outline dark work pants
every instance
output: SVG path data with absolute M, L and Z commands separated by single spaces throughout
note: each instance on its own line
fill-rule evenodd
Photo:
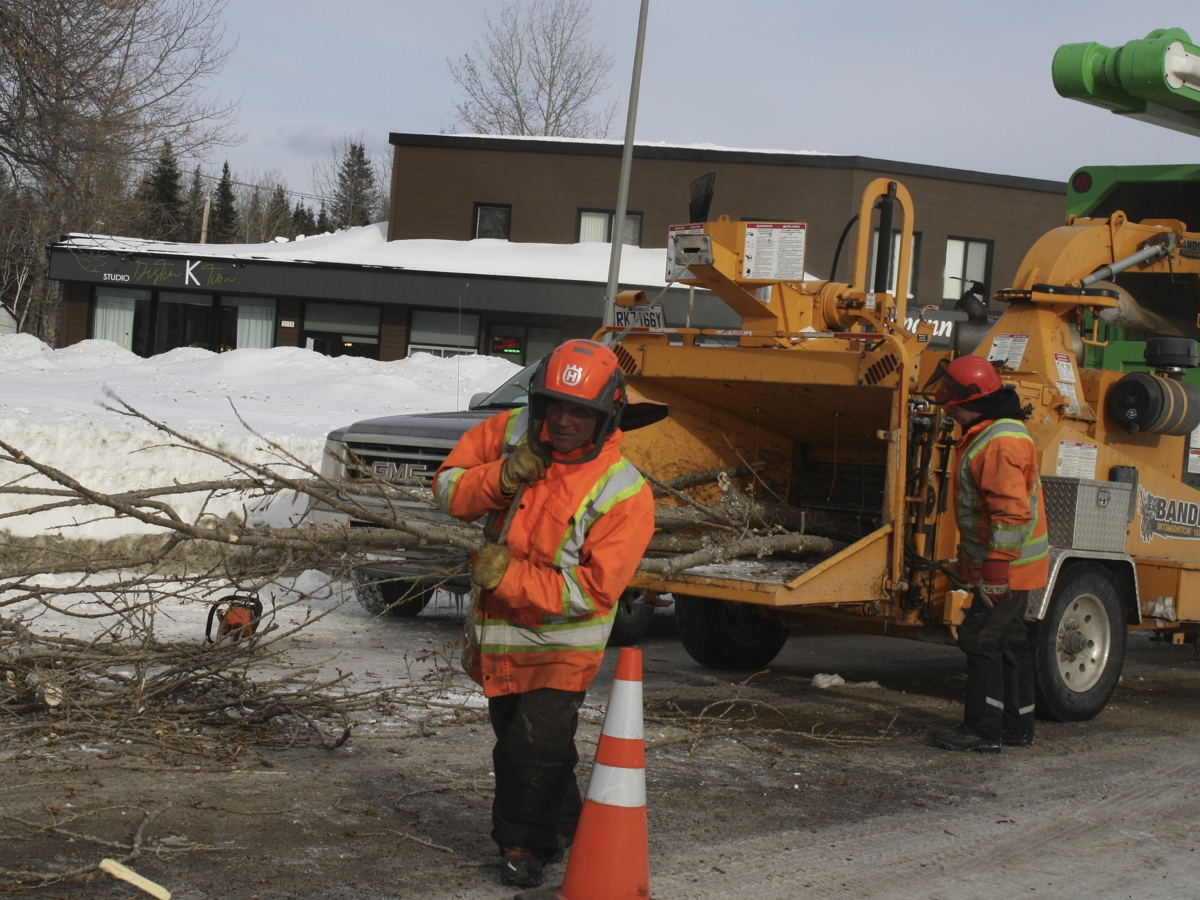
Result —
M 493 838 L 501 849 L 516 847 L 532 850 L 545 862 L 559 850 L 558 835 L 573 837 L 583 803 L 574 772 L 579 757 L 574 742 L 579 710 L 586 693 L 547 689 L 538 690 L 489 699 L 489 716 L 497 740 L 493 753 L 496 788 L 493 810 Z
M 1029 591 L 1013 591 L 1007 599 L 988 610 L 977 597 L 958 630 L 958 645 L 967 655 L 968 672 L 965 723 L 982 737 L 1000 741 L 1002 732 L 1032 734 L 1034 730 L 1034 686 L 1032 662 L 1025 620 Z

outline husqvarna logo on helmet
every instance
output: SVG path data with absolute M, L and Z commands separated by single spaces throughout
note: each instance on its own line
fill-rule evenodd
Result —
M 584 370 L 580 365 L 570 364 L 564 367 L 562 378 L 562 382 L 568 386 L 574 386 L 579 384 L 582 379 Z

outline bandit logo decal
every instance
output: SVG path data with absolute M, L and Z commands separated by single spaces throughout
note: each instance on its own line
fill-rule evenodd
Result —
M 1148 543 L 1155 537 L 1183 539 L 1200 539 L 1200 504 L 1193 502 L 1166 498 L 1155 495 L 1139 484 L 1138 491 L 1138 512 L 1141 517 L 1140 532 L 1143 541 Z

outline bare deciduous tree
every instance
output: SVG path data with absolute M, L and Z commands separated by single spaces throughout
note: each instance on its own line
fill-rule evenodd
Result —
M 597 113 L 593 102 L 609 88 L 605 80 L 614 60 L 599 43 L 591 40 L 592 14 L 588 0 L 535 0 L 523 8 L 519 0 L 503 8 L 497 23 L 485 16 L 487 31 L 481 46 L 476 44 L 476 56 L 465 55 L 457 62 L 447 60 L 449 71 L 466 96 L 452 106 L 455 118 L 473 131 L 483 134 L 606 137 L 616 110 L 615 101 Z
M 130 221 L 130 186 L 139 168 L 154 159 L 167 136 L 180 156 L 193 157 L 214 145 L 231 142 L 236 105 L 203 96 L 206 79 L 220 71 L 228 55 L 220 20 L 226 0 L 5 0 L 0 5 L 0 161 L 14 182 L 37 198 L 40 217 L 32 245 L 39 260 L 42 247 L 64 231 L 116 230 Z M 47 281 L 43 264 L 33 272 L 25 328 L 53 342 L 57 322 L 58 290 Z

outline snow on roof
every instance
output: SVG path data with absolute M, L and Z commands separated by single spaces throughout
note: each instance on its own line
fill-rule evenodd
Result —
M 387 241 L 387 223 L 379 223 L 303 239 L 256 244 L 189 244 L 87 234 L 71 234 L 55 246 L 64 249 L 244 260 L 355 265 L 426 272 L 541 279 L 606 284 L 611 246 L 607 243 L 552 244 L 522 243 L 490 239 L 460 241 L 425 239 Z M 621 284 L 651 286 L 665 284 L 666 249 L 625 246 L 622 252 L 620 279 Z
M 716 151 L 721 152 L 811 156 L 827 156 L 838 155 L 819 151 L 764 148 L 753 148 L 731 147 L 710 143 L 685 143 L 638 141 L 634 140 L 634 147 Z M 415 136 L 452 140 L 456 138 L 481 139 L 500 141 L 531 141 L 553 143 L 569 143 L 581 145 L 600 145 L 622 147 L 624 142 L 620 140 L 555 136 L 468 134 L 432 134 Z M 396 137 L 407 137 L 407 134 L 397 134 Z

